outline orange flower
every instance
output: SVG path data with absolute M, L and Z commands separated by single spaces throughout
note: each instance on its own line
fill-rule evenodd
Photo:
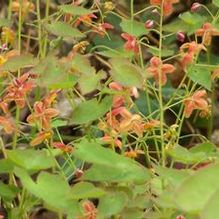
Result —
M 112 90 L 120 92 L 124 91 L 124 94 L 116 94 L 113 99 L 113 108 L 117 108 L 124 105 L 126 101 L 126 98 L 125 97 L 127 96 L 125 92 L 126 91 L 129 93 L 127 94 L 136 98 L 138 98 L 139 94 L 138 95 L 138 91 L 136 87 L 125 87 L 116 82 L 112 82 L 109 84 L 109 88 Z
M 133 36 L 127 33 L 123 33 L 122 32 L 121 37 L 127 41 L 124 46 L 125 50 L 128 51 L 132 51 L 136 54 L 138 54 L 139 50 L 139 49 L 136 37 Z
M 135 159 L 138 155 L 139 154 L 144 154 L 144 151 L 140 150 L 131 150 L 133 149 L 130 150 L 125 152 L 125 156 L 131 158 Z
M 11 29 L 7 27 L 3 27 L 2 30 L 1 35 L 1 39 L 2 43 L 8 43 L 12 44 L 14 42 L 15 36 L 15 32 Z
M 5 114 L 9 113 L 8 106 L 8 104 L 6 102 L 2 101 L 0 101 L 0 108 Z
M 203 44 L 198 44 L 194 41 L 193 41 L 189 43 L 184 43 L 180 48 L 180 52 L 181 52 L 183 57 L 181 62 L 182 62 L 183 69 L 184 68 L 188 65 L 192 63 L 196 55 L 197 56 L 201 50 L 205 50 L 205 51 L 207 50 L 204 46 Z M 185 51 L 186 49 L 186 53 Z
M 53 108 L 46 108 L 45 104 L 41 101 L 34 103 L 34 112 L 27 117 L 27 122 L 31 124 L 38 123 L 39 123 L 42 128 L 47 130 L 50 129 L 50 123 L 52 118 L 57 116 L 59 113 L 59 111 Z
M 78 18 L 75 23 L 76 26 L 80 25 L 82 23 L 86 25 L 86 26 L 90 26 L 92 23 L 92 18 L 95 18 L 96 20 L 97 16 L 96 15 L 91 13 L 92 14 L 83 15 Z
M 171 73 L 175 70 L 175 67 L 173 65 L 169 64 L 163 64 L 161 60 L 157 57 L 152 57 L 150 61 L 150 65 L 147 69 L 147 72 L 151 74 L 154 78 L 157 84 L 159 84 L 159 72 L 160 70 L 161 77 L 161 81 L 162 85 L 165 85 L 167 81 L 167 77 L 166 74 Z
M 57 97 L 58 93 L 60 90 L 54 90 L 50 91 L 50 93 L 45 97 L 44 97 L 42 101 L 45 107 L 47 108 L 51 106 L 52 104 L 53 103 L 54 103 Z
M 92 29 L 102 37 L 104 37 L 107 31 L 107 30 L 114 29 L 114 28 L 111 24 L 107 23 L 101 23 L 99 24 L 95 27 Z
M 104 136 L 100 139 L 106 143 L 119 148 L 121 149 L 122 147 L 122 142 L 116 137 L 110 136 L 105 134 L 105 136 Z
M 200 36 L 202 37 L 202 41 L 203 45 L 208 46 L 211 44 L 212 38 L 214 36 L 219 36 L 219 31 L 215 28 L 213 27 L 211 23 L 205 23 L 202 28 L 198 29 L 195 34 L 197 35 L 195 36 Z
M 214 80 L 219 77 L 219 68 L 218 68 L 214 70 L 211 76 L 212 80 Z
M 31 2 L 27 0 L 22 0 L 22 4 L 20 4 L 20 0 L 14 0 L 12 3 L 12 11 L 18 13 L 19 13 L 20 7 L 22 7 L 22 16 L 25 16 L 30 10 L 30 12 L 34 12 L 35 8 L 35 5 Z
M 84 213 L 84 218 L 87 219 L 96 219 L 97 217 L 97 210 L 94 204 L 90 201 L 84 201 L 82 205 Z
M 138 135 L 138 136 L 142 136 L 145 129 L 143 120 L 140 115 L 131 113 L 124 107 L 118 107 L 120 108 L 113 109 L 111 112 L 107 113 L 106 118 L 107 125 L 118 133 L 134 133 Z
M 53 142 L 53 147 L 57 148 L 63 151 L 63 152 L 70 153 L 72 152 L 73 148 L 69 145 L 67 145 L 61 142 Z
M 149 130 L 153 129 L 154 128 L 159 126 L 160 125 L 160 121 L 156 120 L 150 120 L 150 121 L 145 123 L 144 125 L 144 129 Z
M 4 101 L 8 102 L 15 101 L 18 107 L 23 108 L 25 105 L 25 99 L 26 95 L 34 86 L 33 82 L 29 81 L 29 73 L 26 73 L 21 76 L 22 77 L 16 78 L 14 79 L 11 85 L 8 86 L 5 97 L 4 96 Z
M 162 5 L 162 1 L 163 1 L 163 12 L 164 16 L 167 16 L 171 14 L 173 10 L 173 4 L 175 4 L 179 2 L 179 0 L 154 0 L 150 0 L 150 4 L 153 5 L 157 5 L 161 6 Z
M 15 126 L 12 121 L 12 120 L 7 117 L 0 116 L 0 126 L 2 126 L 4 130 L 7 134 L 12 134 L 13 131 L 15 131 Z
M 208 103 L 206 99 L 207 98 L 207 94 L 205 90 L 198 90 L 200 91 L 196 91 L 192 96 L 185 99 L 184 104 L 185 105 L 184 112 L 186 118 L 189 118 L 191 115 L 193 111 L 197 109 L 202 111 L 203 114 L 205 114 L 209 112 L 209 108 Z
M 36 135 L 36 136 L 30 143 L 31 146 L 35 146 L 40 144 L 46 140 L 49 140 L 52 136 L 52 132 L 44 131 L 40 132 Z

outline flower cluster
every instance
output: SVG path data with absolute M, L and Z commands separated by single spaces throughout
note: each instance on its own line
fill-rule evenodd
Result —
M 179 2 L 179 0 L 150 0 L 151 5 L 155 5 L 162 6 L 163 8 L 163 12 L 164 16 L 166 16 L 170 15 L 173 11 L 173 4 L 175 4 Z
M 119 139 L 121 134 L 125 134 L 132 133 L 138 136 L 142 136 L 145 131 L 155 127 L 159 124 L 154 120 L 147 122 L 145 122 L 142 117 L 138 114 L 133 114 L 128 110 L 126 106 L 127 104 L 132 105 L 132 100 L 130 97 L 138 98 L 138 93 L 137 88 L 133 87 L 132 88 L 124 87 L 119 84 L 115 82 L 109 84 L 110 89 L 118 92 L 118 94 L 115 94 L 113 100 L 112 110 L 106 114 L 105 122 L 100 122 L 99 127 L 105 134 L 102 140 L 107 143 L 120 148 L 122 147 L 122 143 Z
M 184 69 L 190 64 L 192 64 L 194 60 L 201 50 L 205 50 L 206 52 L 206 49 L 204 45 L 203 44 L 199 44 L 194 41 L 188 43 L 184 43 L 180 48 L 180 51 L 182 55 L 182 59 L 181 62 Z
M 169 64 L 163 64 L 163 62 L 157 57 L 152 57 L 150 61 L 150 64 L 148 68 L 146 69 L 149 74 L 149 75 L 153 76 L 157 84 L 162 83 L 160 84 L 165 85 L 167 81 L 167 77 L 166 74 L 173 73 L 175 69 L 175 67 L 173 65 Z
M 51 107 L 52 104 L 55 100 L 57 96 L 57 92 L 59 91 L 51 91 L 48 96 L 47 96 L 41 101 L 39 101 L 35 102 L 34 107 L 34 111 L 27 117 L 27 121 L 28 123 L 38 125 L 38 127 L 40 131 L 36 136 L 31 142 L 31 145 L 34 146 L 39 144 L 46 140 L 50 139 L 52 137 L 53 133 L 51 127 L 51 119 L 59 115 L 59 111 L 56 109 Z

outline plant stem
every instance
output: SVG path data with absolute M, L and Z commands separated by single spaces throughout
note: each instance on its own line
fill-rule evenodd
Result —
M 158 70 L 159 72 L 159 99 L 160 117 L 160 127 L 161 145 L 161 150 L 162 158 L 161 162 L 164 167 L 165 165 L 166 157 L 165 153 L 164 136 L 164 111 L 163 104 L 162 87 L 162 76 L 161 65 Z M 160 21 L 159 30 L 160 34 L 159 39 L 159 58 L 161 61 L 162 57 L 162 52 L 163 34 L 162 36 L 163 28 L 163 24 L 162 26 L 163 20 L 163 10 L 164 0 L 162 0 L 160 12 Z

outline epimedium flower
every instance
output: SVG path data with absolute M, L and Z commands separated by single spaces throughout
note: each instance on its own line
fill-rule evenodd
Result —
M 121 134 L 122 133 L 134 133 L 138 136 L 142 136 L 144 131 L 145 131 L 145 123 L 140 115 L 136 114 L 133 114 L 126 109 L 126 107 L 122 106 L 123 107 L 119 107 L 112 110 L 106 114 L 106 122 L 108 127 L 112 129 L 117 133 Z
M 127 41 L 124 45 L 125 50 L 128 51 L 132 51 L 136 54 L 140 53 L 139 52 L 139 47 L 137 42 L 137 38 L 134 36 L 127 33 L 123 33 L 122 32 L 121 37 Z
M 184 102 L 185 107 L 184 110 L 184 114 L 186 118 L 189 118 L 194 110 L 201 110 L 202 115 L 206 115 L 209 111 L 209 107 L 207 99 L 207 92 L 204 90 L 200 90 L 198 91 L 197 91 L 191 96 L 185 99 Z
M 47 140 L 51 139 L 53 133 L 50 131 L 42 131 L 38 133 L 37 134 L 36 136 L 30 143 L 31 146 L 35 146 L 40 144 L 44 142 L 45 141 L 49 141 Z
M 97 26 L 93 28 L 94 32 L 98 33 L 101 37 L 104 37 L 107 31 L 107 30 L 111 30 L 114 29 L 114 26 L 108 23 L 99 23 L 101 24 L 97 24 Z
M 140 154 L 145 154 L 145 152 L 141 150 L 137 149 L 133 150 L 132 148 L 131 150 L 127 151 L 124 153 L 126 157 L 132 158 L 133 159 L 138 158 L 136 157 Z
M 14 124 L 11 118 L 7 116 L 0 116 L 0 126 L 2 126 L 4 130 L 7 134 L 12 134 L 16 129 Z
M 50 129 L 50 127 L 51 119 L 55 117 L 59 114 L 59 111 L 57 109 L 51 108 L 47 108 L 46 104 L 44 102 L 40 101 L 36 102 L 35 101 L 34 108 L 34 112 L 27 117 L 27 122 L 31 124 L 39 124 L 40 126 L 41 127 L 46 130 Z
M 10 113 L 9 112 L 8 105 L 9 104 L 3 101 L 0 101 L 0 109 L 6 114 Z
M 3 27 L 2 29 L 1 36 L 1 42 L 6 44 L 11 43 L 9 44 L 13 44 L 13 43 L 15 39 L 16 34 L 15 33 L 13 30 L 7 27 Z
M 25 98 L 28 92 L 32 90 L 33 86 L 34 88 L 35 86 L 33 82 L 29 80 L 29 73 L 25 73 L 25 74 L 18 78 L 14 78 L 13 82 L 8 86 L 6 90 L 6 94 L 4 97 L 4 101 L 7 102 L 15 101 L 15 102 L 19 108 L 23 108 L 25 105 Z
M 161 60 L 157 57 L 152 57 L 150 61 L 150 64 L 148 68 L 146 69 L 149 74 L 151 74 L 154 78 L 157 84 L 159 84 L 160 81 L 162 85 L 165 85 L 167 81 L 167 77 L 166 74 L 169 74 L 174 72 L 175 71 L 175 67 L 171 64 L 163 64 L 162 60 Z M 161 75 L 159 76 L 159 73 Z M 161 77 L 162 78 L 158 78 L 160 77 Z
M 122 143 L 117 136 L 113 137 L 115 136 L 111 136 L 106 134 L 101 138 L 102 141 L 113 146 L 113 147 L 117 147 L 121 149 L 122 147 Z
M 183 68 L 185 68 L 194 61 L 194 58 L 198 55 L 201 50 L 207 51 L 205 50 L 207 50 L 203 44 L 199 44 L 194 41 L 188 43 L 184 43 L 180 48 L 180 51 L 182 55 L 182 59 L 181 61 Z
M 179 2 L 179 0 L 150 0 L 150 4 L 153 5 L 157 5 L 162 6 L 162 1 L 163 3 L 163 12 L 164 16 L 166 16 L 170 15 L 173 11 L 173 4 L 175 4 Z
M 125 87 L 121 85 L 117 82 L 111 82 L 109 85 L 109 87 L 111 90 L 118 91 L 119 94 L 115 94 L 113 98 L 113 103 L 112 107 L 115 108 L 125 105 L 126 100 L 127 98 L 125 97 L 129 96 L 133 97 L 138 98 L 139 94 L 138 95 L 138 91 L 136 87 Z M 121 94 L 119 93 L 120 91 L 121 93 Z
M 211 23 L 205 23 L 202 28 L 198 29 L 195 34 L 197 35 L 195 36 L 201 36 L 202 38 L 202 44 L 206 46 L 209 46 L 211 43 L 213 35 L 214 36 L 219 36 L 219 30 L 215 29 Z
M 69 153 L 71 153 L 73 149 L 70 145 L 67 144 L 67 145 L 61 142 L 53 142 L 53 144 L 52 144 L 54 148 L 57 148 L 64 152 Z
M 79 17 L 77 19 L 75 23 L 76 26 L 80 25 L 82 23 L 87 26 L 90 26 L 92 24 L 92 20 L 93 18 L 95 19 L 98 17 L 94 14 L 92 13 L 90 14 L 82 15 Z
M 83 212 L 83 216 L 81 217 L 77 217 L 77 219 L 96 219 L 97 217 L 97 209 L 96 207 L 91 201 L 87 200 L 82 203 Z
M 12 3 L 12 11 L 18 13 L 19 13 L 20 8 L 21 8 L 22 14 L 22 16 L 24 16 L 29 12 L 34 12 L 35 8 L 35 6 L 32 2 L 27 0 L 22 0 L 20 3 L 20 0 L 14 0 Z

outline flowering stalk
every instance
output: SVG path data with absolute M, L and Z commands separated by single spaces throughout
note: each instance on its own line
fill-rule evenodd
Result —
M 159 95 L 158 93 L 159 99 L 160 117 L 160 126 L 161 144 L 161 149 L 162 159 L 161 161 L 163 166 L 165 166 L 166 157 L 165 153 L 164 136 L 164 111 L 163 104 L 162 87 L 162 72 L 161 65 L 159 65 L 159 70 L 158 68 L 159 76 Z M 163 28 L 163 10 L 164 0 L 162 0 L 161 6 L 160 9 L 160 19 L 159 30 L 160 34 L 159 43 L 159 58 L 161 61 L 162 56 L 162 52 L 163 34 L 162 36 Z

